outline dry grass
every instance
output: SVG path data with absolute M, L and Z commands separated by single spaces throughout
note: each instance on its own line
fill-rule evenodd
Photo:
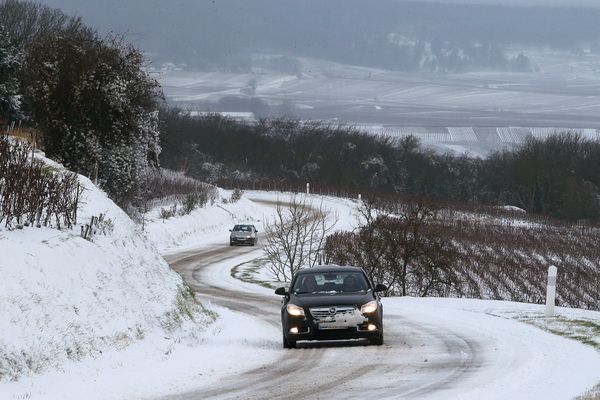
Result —
M 43 150 L 43 144 L 42 135 L 37 131 L 32 129 L 20 128 L 15 128 L 13 129 L 9 129 L 6 133 L 8 136 L 24 141 L 33 146 L 37 149 Z
M 203 207 L 208 203 L 213 204 L 216 200 L 218 196 L 218 191 L 216 187 L 186 176 L 183 172 L 179 172 L 163 169 L 150 176 L 148 183 L 148 189 L 145 194 L 145 200 L 149 209 L 160 206 L 171 206 L 176 203 L 184 208 L 188 207 L 188 212 L 198 206 Z

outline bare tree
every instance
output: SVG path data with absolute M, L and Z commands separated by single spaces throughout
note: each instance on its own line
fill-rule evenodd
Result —
M 327 238 L 326 252 L 329 259 L 337 263 L 362 266 L 373 282 L 385 283 L 389 288 L 389 294 L 426 296 L 433 293 L 440 295 L 456 285 L 458 277 L 453 268 L 456 262 L 456 250 L 439 232 L 438 211 L 434 205 L 423 199 L 416 199 L 411 202 L 403 203 L 379 200 L 375 201 L 366 201 L 359 210 L 362 216 L 363 224 L 354 232 L 339 232 Z
M 327 235 L 331 232 L 337 221 L 332 212 L 324 207 L 321 202 L 317 208 L 311 204 L 306 196 L 293 196 L 288 203 L 278 203 L 274 219 L 267 224 L 264 250 L 272 272 L 281 281 L 291 281 L 295 275 L 300 269 L 313 267 L 319 263 Z

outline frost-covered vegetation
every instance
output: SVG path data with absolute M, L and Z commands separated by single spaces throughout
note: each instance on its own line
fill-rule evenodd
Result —
M 140 51 L 114 36 L 104 37 L 82 24 L 80 19 L 68 17 L 59 11 L 34 3 L 9 0 L 0 4 L 0 25 L 2 29 L 0 49 L 15 49 L 10 51 L 0 50 L 0 57 L 16 60 L 16 54 L 22 54 L 23 63 L 12 62 L 3 74 L 16 70 L 19 81 L 9 89 L 0 91 L 2 104 L 10 103 L 21 106 L 16 110 L 5 107 L 1 108 L 0 120 L 7 124 L 14 120 L 16 111 L 22 112 L 26 125 L 41 131 L 46 154 L 72 170 L 97 179 L 113 199 L 122 205 L 137 202 L 147 175 L 158 166 L 158 155 L 160 151 L 158 128 L 158 103 L 162 95 L 158 83 L 145 70 L 145 59 Z
M 147 338 L 171 347 L 185 339 L 197 344 L 197 333 L 214 320 L 215 315 L 204 310 L 179 275 L 172 271 L 153 245 L 123 210 L 130 210 L 158 196 L 178 195 L 199 196 L 194 205 L 217 197 L 216 188 L 181 177 L 169 180 L 169 173 L 158 170 L 159 138 L 158 102 L 161 96 L 159 84 L 147 73 L 141 52 L 115 37 L 102 37 L 76 19 L 34 2 L 0 1 L 0 130 L 8 127 L 12 138 L 0 137 L 0 274 L 3 278 L 0 302 L 0 383 L 58 368 L 70 362 L 99 356 L 108 351 L 120 349 Z M 32 145 L 42 146 L 48 158 Z
M 436 153 L 421 146 L 418 140 L 412 136 L 396 139 L 372 136 L 350 126 L 300 122 L 295 120 L 262 120 L 255 124 L 232 121 L 216 115 L 198 119 L 174 111 L 163 115 L 162 143 L 165 149 L 161 155 L 163 165 L 175 169 L 186 168 L 190 175 L 231 187 L 258 188 L 261 182 L 272 182 L 271 188 L 283 188 L 286 184 L 299 186 L 309 182 L 315 186 L 335 187 L 364 192 L 372 190 L 422 195 L 476 204 L 517 206 L 531 213 L 541 214 L 575 221 L 581 219 L 600 220 L 600 142 L 586 139 L 576 134 L 565 133 L 544 139 L 530 139 L 516 149 L 497 152 L 484 159 Z
M 80 204 L 83 188 L 79 183 L 77 175 L 71 172 L 58 170 L 47 165 L 42 161 L 34 157 L 31 146 L 21 142 L 12 141 L 5 137 L 0 135 L 0 223 L 9 228 L 22 228 L 26 226 L 65 228 L 69 229 L 77 224 L 77 212 Z
M 156 207 L 163 206 L 170 206 L 166 208 L 161 208 L 160 214 L 163 219 L 168 219 L 177 215 L 186 215 L 190 213 L 195 209 L 199 207 L 204 207 L 208 204 L 214 204 L 218 197 L 219 193 L 215 186 L 201 182 L 187 176 L 183 173 L 164 169 L 153 171 L 148 178 L 147 189 L 143 193 L 146 209 L 150 210 Z
M 504 300 L 523 302 L 542 303 L 545 299 L 547 270 L 550 265 L 558 266 L 557 303 L 562 306 L 600 310 L 600 248 L 596 245 L 600 239 L 600 229 L 591 227 L 583 228 L 561 223 L 538 219 L 503 211 L 494 213 L 476 212 L 429 202 L 423 199 L 395 199 L 389 198 L 366 201 L 362 211 L 366 221 L 354 232 L 338 232 L 328 238 L 326 252 L 328 262 L 364 266 L 375 281 L 390 284 L 390 294 L 421 296 L 441 296 Z
M 17 75 L 22 65 L 22 54 L 17 47 L 11 44 L 9 40 L 8 35 L 4 27 L 0 25 L 0 127 L 3 120 L 20 118 L 21 112 L 21 99 L 20 82 Z

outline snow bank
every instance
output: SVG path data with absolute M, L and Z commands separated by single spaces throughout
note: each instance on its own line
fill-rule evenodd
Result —
M 98 233 L 89 241 L 80 237 L 80 227 L 63 231 L 47 228 L 26 228 L 22 230 L 10 230 L 0 227 L 0 274 L 2 278 L 0 294 L 0 382 L 17 379 L 25 374 L 39 373 L 75 360 L 98 356 L 109 349 L 120 349 L 150 335 L 186 336 L 191 329 L 210 321 L 210 317 L 198 312 L 197 306 L 191 300 L 194 296 L 185 290 L 180 276 L 173 272 L 154 247 L 148 244 L 129 217 L 85 177 L 79 176 L 80 182 L 85 188 L 78 224 L 88 223 L 92 216 L 105 215 L 108 222 L 105 234 Z M 48 164 L 57 165 L 49 160 L 45 160 Z
M 180 215 L 167 219 L 161 219 L 160 214 L 161 208 L 169 208 L 169 206 L 158 207 L 150 211 L 146 216 L 146 226 L 145 231 L 148 238 L 162 253 L 167 252 L 176 248 L 180 250 L 186 247 L 196 247 L 204 243 L 213 241 L 217 239 L 228 244 L 229 230 L 236 224 L 254 224 L 258 230 L 262 230 L 262 221 L 272 213 L 270 209 L 250 201 L 245 194 L 239 201 L 233 203 L 229 202 L 225 203 L 222 199 L 228 199 L 232 196 L 230 191 L 219 189 L 219 199 L 215 204 L 196 209 L 187 215 Z
M 155 335 L 145 340 L 136 342 L 123 351 L 106 352 L 100 358 L 84 360 L 44 374 L 23 378 L 17 382 L 0 383 L 0 399 L 71 400 L 123 400 L 160 398 L 215 384 L 230 376 L 235 376 L 248 370 L 274 362 L 281 353 L 280 332 L 274 327 L 256 322 L 250 317 L 211 305 L 219 315 L 218 320 L 203 332 L 201 345 L 186 345 L 160 335 Z M 253 332 L 252 337 L 240 336 L 240 329 Z

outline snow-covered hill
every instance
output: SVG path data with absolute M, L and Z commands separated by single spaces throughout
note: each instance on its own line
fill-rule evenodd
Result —
M 0 225 L 0 368 L 0 382 L 18 379 L 23 375 L 42 372 L 61 366 L 69 361 L 98 356 L 108 350 L 121 349 L 150 336 L 173 337 L 191 335 L 213 319 L 201 311 L 192 300 L 194 295 L 187 291 L 180 276 L 173 272 L 157 251 L 140 233 L 133 221 L 87 178 L 79 176 L 80 183 L 85 187 L 82 205 L 78 213 L 78 226 L 71 230 L 26 227 L 21 230 L 9 230 Z M 103 229 L 89 240 L 82 238 L 79 225 L 89 223 L 92 216 L 105 215 Z M 45 158 L 46 163 L 58 168 L 62 167 Z

